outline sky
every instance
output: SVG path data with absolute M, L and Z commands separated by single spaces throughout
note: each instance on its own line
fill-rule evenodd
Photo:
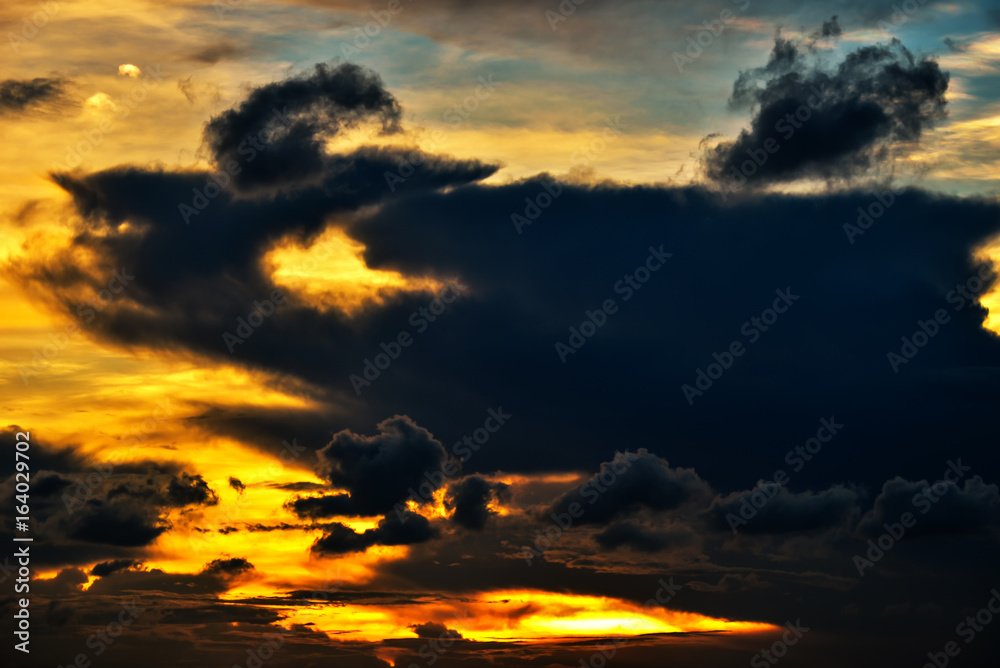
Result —
M 994 263 L 1000 256 L 1000 12 L 992 3 L 584 0 L 167 1 L 13 0 L 0 6 L 0 400 L 2 408 L 0 599 L 5 665 L 415 668 L 723 666 L 994 666 L 1000 647 L 1000 494 L 995 417 L 1000 391 L 1000 300 Z

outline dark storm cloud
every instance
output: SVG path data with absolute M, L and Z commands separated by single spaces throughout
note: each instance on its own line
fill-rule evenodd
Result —
M 733 187 L 760 186 L 806 178 L 848 180 L 871 173 L 873 168 L 888 164 L 894 153 L 919 140 L 924 131 L 947 114 L 945 108 L 949 77 L 932 59 L 917 59 L 899 41 L 862 47 L 848 54 L 836 68 L 827 68 L 800 44 L 778 37 L 767 65 L 742 72 L 734 85 L 731 103 L 736 108 L 750 108 L 753 113 L 749 130 L 743 130 L 735 141 L 725 141 L 707 149 L 703 158 L 706 175 L 712 180 Z M 834 34 L 834 28 L 825 24 L 822 32 Z
M 180 478 L 174 478 L 169 482 L 166 492 L 166 497 L 170 505 L 181 507 L 189 505 L 218 505 L 218 496 L 208 485 L 201 475 L 190 475 L 186 473 L 182 473 Z
M 11 79 L 0 81 L 0 115 L 11 113 L 23 112 L 47 102 L 53 102 L 62 98 L 65 92 L 66 83 L 63 79 L 55 78 L 36 78 L 28 80 L 19 80 Z
M 73 525 L 69 531 L 69 536 L 74 539 L 113 546 L 136 547 L 149 545 L 168 529 L 168 526 L 149 513 L 133 510 L 122 505 L 105 505 L 98 502 L 89 503 L 73 520 Z
M 104 577 L 112 574 L 118 572 L 137 569 L 142 566 L 143 562 L 139 560 L 127 559 L 120 559 L 111 561 L 101 562 L 97 564 L 91 569 L 90 574 L 99 577 Z
M 462 635 L 458 632 L 452 629 L 448 629 L 444 624 L 430 621 L 422 624 L 414 624 L 409 627 L 419 638 L 443 638 L 462 639 Z
M 367 530 L 360 534 L 340 523 L 327 524 L 327 533 L 313 544 L 312 551 L 318 554 L 335 555 L 356 552 L 362 552 L 375 545 L 397 546 L 404 545 L 412 545 L 428 541 L 438 536 L 439 532 L 425 517 L 411 512 L 402 512 L 390 515 L 380 520 L 376 528 Z
M 347 516 L 356 515 L 356 508 L 349 495 L 344 494 L 319 497 L 307 497 L 294 499 L 287 504 L 288 508 L 298 516 L 304 518 L 317 519 L 338 516 Z
M 425 479 L 425 475 L 439 475 L 446 456 L 444 448 L 426 429 L 417 425 L 408 417 L 398 415 L 376 424 L 377 432 L 374 436 L 365 436 L 346 430 L 336 433 L 328 444 L 317 453 L 319 458 L 318 473 L 334 486 L 348 491 L 352 512 L 338 514 L 373 515 L 387 513 L 397 504 L 407 499 Z M 347 500 L 341 497 L 327 497 L 322 503 L 347 510 Z
M 807 491 L 799 493 L 790 492 L 787 488 L 773 483 L 769 483 L 753 489 L 734 493 L 714 499 L 707 513 L 711 523 L 717 530 L 737 530 L 748 534 L 765 533 L 807 532 L 843 524 L 858 514 L 862 497 L 854 490 L 839 486 L 818 492 Z
M 996 537 L 1000 528 L 1000 492 L 996 484 L 987 484 L 977 475 L 963 481 L 941 480 L 931 483 L 925 480 L 913 482 L 897 477 L 885 482 L 872 508 L 861 521 L 858 530 L 867 535 L 878 535 L 885 531 L 884 525 L 898 523 L 905 512 L 916 517 L 914 526 L 906 528 L 904 539 L 944 536 L 991 534 Z
M 218 166 L 223 169 L 231 162 L 244 167 L 233 176 L 235 184 L 242 189 L 309 181 L 322 178 L 328 171 L 328 157 L 324 148 L 325 141 L 365 120 L 378 121 L 384 133 L 398 132 L 401 110 L 395 98 L 385 90 L 379 76 L 356 65 L 345 63 L 332 68 L 318 63 L 313 73 L 258 87 L 240 105 L 213 118 L 205 127 L 205 140 Z M 257 149 L 266 153 L 260 161 L 248 159 Z M 253 139 L 259 136 L 266 148 L 260 149 Z
M 708 497 L 710 488 L 693 469 L 671 467 L 667 461 L 641 448 L 637 453 L 617 454 L 613 461 L 601 463 L 600 471 L 577 488 L 559 498 L 544 515 L 569 513 L 580 518 L 575 521 L 580 524 L 608 522 L 642 509 L 658 511 L 671 510 L 690 500 Z M 572 504 L 576 504 L 583 510 L 571 511 Z
M 450 486 L 445 497 L 445 504 L 448 509 L 453 510 L 452 521 L 462 527 L 475 530 L 482 529 L 493 512 L 489 510 L 488 506 L 490 502 L 503 496 L 508 486 L 503 483 L 493 483 L 479 476 L 470 476 Z

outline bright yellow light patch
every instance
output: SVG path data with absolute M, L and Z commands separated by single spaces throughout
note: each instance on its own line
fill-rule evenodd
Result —
M 140 68 L 135 65 L 131 64 L 123 64 L 119 66 L 118 71 L 119 75 L 128 77 L 137 78 L 141 73 Z
M 308 249 L 288 239 L 270 251 L 263 260 L 265 268 L 275 283 L 285 289 L 295 293 L 313 305 L 323 309 L 337 309 L 348 315 L 353 315 L 366 306 L 381 304 L 388 298 L 402 292 L 432 292 L 443 287 L 443 283 L 430 278 L 408 277 L 396 272 L 369 268 L 363 259 L 364 245 L 350 238 L 340 228 L 332 228 L 323 234 Z

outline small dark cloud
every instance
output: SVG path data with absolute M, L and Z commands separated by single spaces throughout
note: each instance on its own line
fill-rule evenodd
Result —
M 742 130 L 735 141 L 723 141 L 705 151 L 702 160 L 708 179 L 727 187 L 761 186 L 805 178 L 848 181 L 890 161 L 895 150 L 905 151 L 909 145 L 918 141 L 925 130 L 946 115 L 946 97 L 950 77 L 935 61 L 925 58 L 918 61 L 899 41 L 862 47 L 847 55 L 836 68 L 829 68 L 795 43 L 778 36 L 767 65 L 741 72 L 734 86 L 731 102 L 732 107 L 753 109 L 749 130 Z
M 832 527 L 858 515 L 860 511 L 860 496 L 856 491 L 839 485 L 819 492 L 806 491 L 799 493 L 790 492 L 786 487 L 769 483 L 753 489 L 734 493 L 714 499 L 707 513 L 711 525 L 720 530 L 735 530 L 749 534 L 770 533 L 804 532 Z
M 508 485 L 501 483 L 493 483 L 479 476 L 470 476 L 448 487 L 445 499 L 446 508 L 454 511 L 451 518 L 454 523 L 467 529 L 480 530 L 484 528 L 488 519 L 494 513 L 488 509 L 489 503 L 498 498 L 506 492 Z
M 166 499 L 169 504 L 174 506 L 201 505 L 213 506 L 218 504 L 218 496 L 208 485 L 201 475 L 190 475 L 186 473 L 182 473 L 180 478 L 173 478 L 168 485 Z
M 37 78 L 29 80 L 20 80 L 10 79 L 0 82 L 0 114 L 11 112 L 22 112 L 47 102 L 54 102 L 60 100 L 65 94 L 66 84 L 65 80 L 57 78 Z
M 254 566 L 246 558 L 229 558 L 227 559 L 217 559 L 207 564 L 202 573 L 207 574 L 233 576 L 241 574 L 249 571 L 254 570 Z
M 246 487 L 238 478 L 230 476 L 228 479 L 228 483 L 230 487 L 236 491 L 241 494 L 245 491 Z
M 383 518 L 374 529 L 369 529 L 360 534 L 340 523 L 333 523 L 327 526 L 327 533 L 315 542 L 311 549 L 315 553 L 332 555 L 362 552 L 375 545 L 411 545 L 426 542 L 440 535 L 425 517 L 411 512 L 403 512 L 398 515 L 394 514 Z
M 996 484 L 986 484 L 978 474 L 962 482 L 942 481 L 931 483 L 925 480 L 909 481 L 899 477 L 886 481 L 870 512 L 865 515 L 858 527 L 860 532 L 866 535 L 877 535 L 886 531 L 884 524 L 898 524 L 903 514 L 908 512 L 915 517 L 914 526 L 906 528 L 904 539 L 941 536 L 975 535 L 996 529 L 1000 523 L 1000 490 Z
M 948 48 L 952 53 L 960 53 L 965 52 L 968 48 L 969 45 L 957 42 L 950 37 L 945 37 L 942 41 Z
M 457 630 L 449 629 L 443 624 L 438 622 L 429 621 L 422 624 L 413 624 L 408 627 L 420 638 L 439 638 L 462 639 L 464 638 Z
M 335 487 L 347 490 L 350 496 L 350 504 L 342 497 L 329 497 L 321 503 L 334 505 L 346 511 L 348 504 L 353 511 L 336 513 L 369 516 L 388 513 L 399 503 L 404 501 L 430 476 L 442 475 L 441 470 L 446 455 L 444 447 L 425 429 L 406 416 L 397 415 L 378 423 L 376 435 L 366 436 L 343 430 L 335 434 L 329 444 L 318 452 L 320 463 L 318 472 Z
M 119 572 L 129 570 L 136 570 L 140 569 L 143 563 L 141 560 L 127 559 L 116 560 L 101 562 L 95 565 L 90 572 L 90 574 L 99 577 L 104 577 Z
M 660 511 L 674 509 L 689 500 L 708 497 L 710 488 L 693 469 L 671 467 L 667 461 L 642 448 L 635 453 L 618 454 L 612 461 L 601 464 L 600 471 L 576 489 L 561 496 L 543 516 L 547 519 L 552 513 L 563 514 L 570 513 L 575 503 L 579 505 L 577 524 L 597 523 L 603 524 L 641 509 Z

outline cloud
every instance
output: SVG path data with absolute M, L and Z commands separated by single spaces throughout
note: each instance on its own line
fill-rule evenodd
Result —
M 601 463 L 600 471 L 574 490 L 561 496 L 545 514 L 572 514 L 571 505 L 577 504 L 582 508 L 577 524 L 599 523 L 603 524 L 642 509 L 657 511 L 673 510 L 689 500 L 706 497 L 711 489 L 693 469 L 671 467 L 667 461 L 641 448 L 635 453 L 618 454 L 612 461 Z
M 857 492 L 842 485 L 818 492 L 808 491 L 793 493 L 783 486 L 772 483 L 766 483 L 752 489 L 716 497 L 707 512 L 711 524 L 718 530 L 736 529 L 747 534 L 795 532 L 799 533 L 828 528 L 841 524 L 859 513 L 861 498 Z
M 479 476 L 470 476 L 449 486 L 445 500 L 445 505 L 448 509 L 453 510 L 452 521 L 465 529 L 482 530 L 491 515 L 496 514 L 487 507 L 494 499 L 498 499 L 505 494 L 508 485 L 501 483 L 493 483 Z
M 401 110 L 395 98 L 385 90 L 377 75 L 356 65 L 346 63 L 333 67 L 317 64 L 312 73 L 258 87 L 238 106 L 211 119 L 205 127 L 205 141 L 221 171 L 231 164 L 242 165 L 240 171 L 232 175 L 234 184 L 241 189 L 247 189 L 317 181 L 327 173 L 330 165 L 324 146 L 326 141 L 366 120 L 378 121 L 384 133 L 398 133 Z M 260 160 L 255 160 L 257 150 L 267 154 Z
M 463 636 L 458 632 L 452 629 L 448 629 L 445 625 L 437 622 L 429 621 L 422 624 L 414 624 L 409 626 L 418 637 L 423 638 L 440 638 L 463 639 Z
M 419 426 L 410 417 L 398 415 L 378 423 L 376 435 L 365 436 L 346 430 L 335 433 L 329 444 L 317 453 L 319 460 L 318 473 L 334 486 L 349 491 L 352 514 L 373 515 L 386 513 L 413 494 L 427 476 L 441 475 L 441 469 L 446 457 L 444 448 L 429 431 Z M 327 504 L 346 505 L 343 496 L 325 500 Z
M 339 522 L 327 526 L 327 533 L 313 544 L 311 549 L 314 553 L 332 555 L 362 552 L 375 545 L 397 546 L 423 543 L 437 537 L 439 533 L 425 517 L 408 511 L 388 516 L 380 520 L 376 528 L 367 530 L 360 534 Z
M 8 79 L 0 82 L 0 114 L 22 112 L 38 107 L 45 103 L 58 101 L 64 96 L 66 88 L 66 81 L 58 78 L 35 78 L 28 80 L 22 80 Z
M 127 559 L 120 559 L 111 561 L 101 562 L 97 564 L 91 569 L 90 574 L 99 577 L 104 577 L 119 572 L 130 570 L 136 570 L 140 569 L 143 563 L 141 560 Z
M 823 65 L 804 46 L 778 36 L 767 65 L 741 72 L 733 88 L 731 106 L 751 109 L 753 113 L 749 129 L 742 130 L 735 141 L 723 141 L 705 150 L 702 162 L 708 179 L 737 189 L 745 184 L 754 187 L 811 178 L 848 181 L 871 173 L 874 167 L 888 166 L 894 152 L 904 152 L 936 121 L 945 117 L 949 76 L 931 59 L 918 60 L 899 41 L 862 47 L 846 55 L 834 69 Z
M 909 481 L 899 476 L 886 481 L 872 508 L 859 523 L 859 531 L 867 535 L 878 535 L 885 531 L 884 524 L 898 524 L 903 514 L 908 512 L 915 517 L 914 526 L 906 528 L 905 539 L 983 534 L 1000 529 L 1000 490 L 996 484 L 986 484 L 978 474 L 962 482 L 940 480 L 931 484 L 927 480 Z

